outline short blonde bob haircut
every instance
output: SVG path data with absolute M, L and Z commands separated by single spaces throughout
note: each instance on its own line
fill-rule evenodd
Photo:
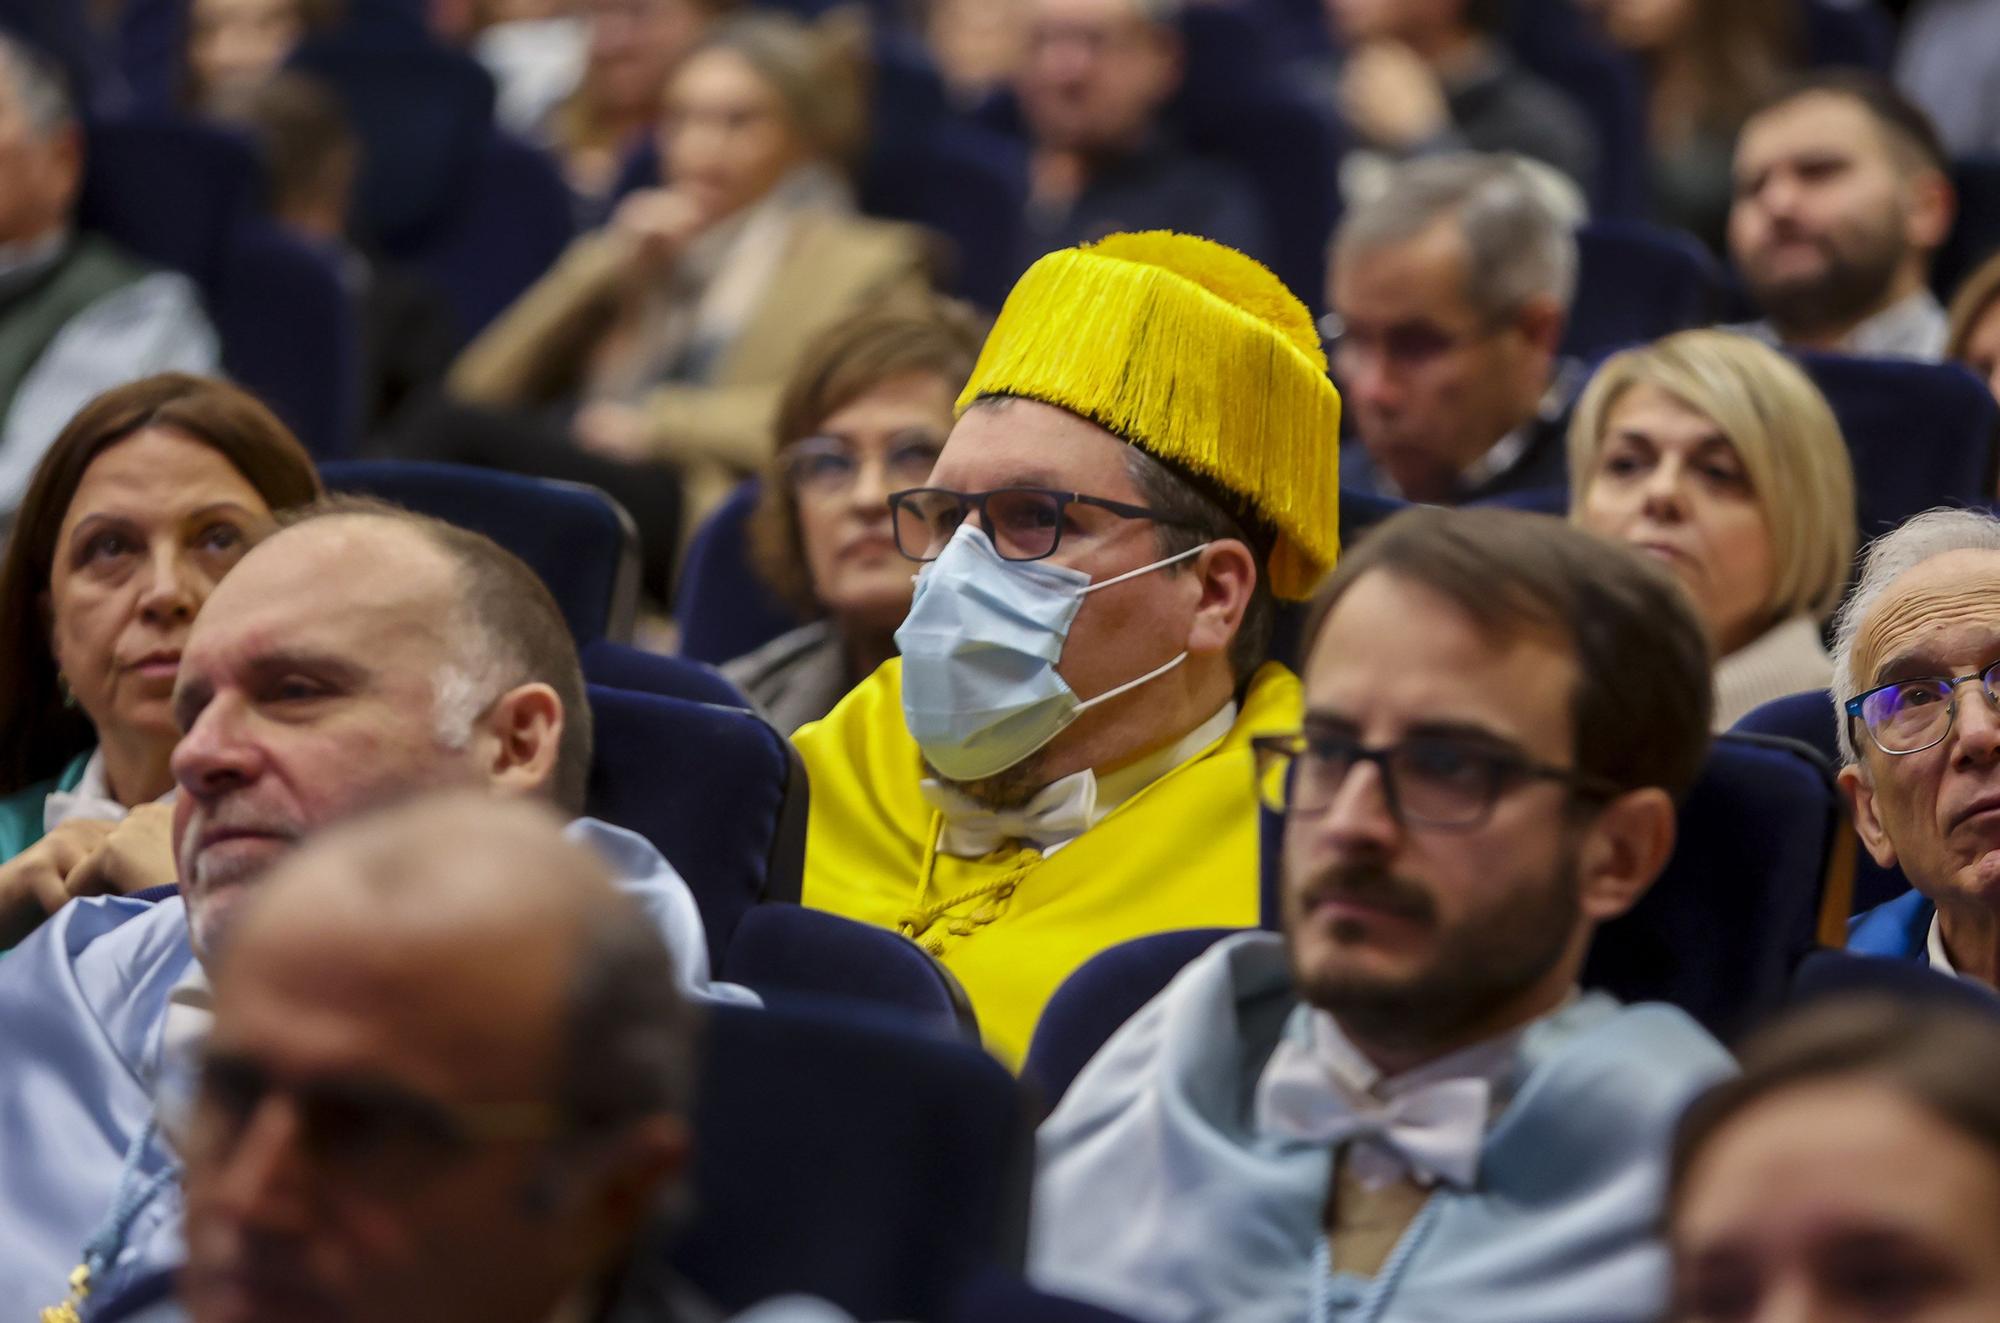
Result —
M 1582 507 L 1583 498 L 1598 469 L 1613 408 L 1631 387 L 1648 384 L 1707 417 L 1732 445 L 1742 462 L 1770 533 L 1775 568 L 1764 615 L 1765 628 L 1802 613 L 1822 621 L 1832 613 L 1846 585 L 1857 540 L 1855 486 L 1849 455 L 1838 423 L 1824 397 L 1803 370 L 1779 352 L 1745 335 L 1705 329 L 1681 332 L 1612 356 L 1596 371 L 1574 411 L 1568 434 L 1572 519 Z

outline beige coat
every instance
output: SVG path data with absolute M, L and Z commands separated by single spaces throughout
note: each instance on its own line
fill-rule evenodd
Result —
M 922 234 L 912 227 L 824 212 L 800 213 L 763 299 L 722 354 L 709 384 L 666 384 L 649 392 L 643 404 L 658 455 L 681 466 L 688 497 L 688 529 L 742 477 L 759 467 L 771 451 L 774 413 L 782 389 L 809 342 L 825 328 L 865 306 L 918 293 L 927 287 L 928 264 Z M 449 389 L 466 402 L 502 407 L 534 406 L 576 392 L 593 350 L 613 328 L 627 304 L 624 286 L 634 262 L 628 238 L 602 230 L 576 240 L 552 269 L 467 348 L 450 373 Z

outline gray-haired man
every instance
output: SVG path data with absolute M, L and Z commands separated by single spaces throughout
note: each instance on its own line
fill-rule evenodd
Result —
M 1576 383 L 1560 367 L 1558 349 L 1575 282 L 1576 250 L 1571 229 L 1529 167 L 1507 157 L 1462 155 L 1419 160 L 1398 168 L 1384 194 L 1350 212 L 1333 242 L 1327 301 L 1338 324 L 1331 365 L 1362 445 L 1342 447 L 1342 485 L 1428 503 L 1457 504 L 1505 492 L 1564 487 L 1565 467 L 1560 421 Z
M 1855 919 L 1848 949 L 1863 954 L 1909 959 L 1989 985 L 2000 981 L 2000 706 L 1993 686 L 2000 681 L 2000 521 L 1982 512 L 1939 510 L 1920 515 L 1870 545 L 1859 584 L 1836 620 L 1834 696 L 1838 711 L 1843 768 L 1839 776 L 1862 840 L 1879 864 L 1901 867 L 1916 889 Z

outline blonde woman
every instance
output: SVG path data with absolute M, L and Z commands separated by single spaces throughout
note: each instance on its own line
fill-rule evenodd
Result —
M 1783 355 L 1745 336 L 1697 329 L 1613 356 L 1599 369 L 1578 403 L 1568 435 L 1572 519 L 1583 527 L 1621 540 L 1662 561 L 1689 590 L 1717 656 L 1715 726 L 1722 730 L 1765 700 L 1829 684 L 1832 668 L 1819 631 L 1844 590 L 1857 537 L 1853 474 L 1840 429 L 1826 402 L 1806 375 Z

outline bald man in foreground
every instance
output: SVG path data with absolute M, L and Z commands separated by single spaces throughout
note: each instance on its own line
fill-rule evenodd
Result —
M 208 1028 L 207 962 L 225 946 L 233 915 L 278 861 L 331 824 L 444 787 L 553 804 L 567 816 L 581 814 L 591 760 L 588 704 L 574 644 L 549 593 L 528 567 L 484 537 L 389 507 L 338 498 L 302 513 L 247 554 L 208 600 L 188 635 L 173 706 L 183 734 L 172 761 L 179 788 L 175 824 L 181 896 L 151 906 L 124 896 L 73 901 L 0 963 L 0 1303 L 31 1308 L 71 1307 L 87 1318 L 179 1254 L 180 1210 L 174 1160 L 154 1121 L 162 1067 Z M 581 815 L 566 830 L 605 861 L 674 955 L 674 973 L 690 997 L 744 997 L 709 980 L 701 916 L 686 882 L 646 839 Z
M 692 1012 L 677 992 L 669 951 L 592 851 L 564 839 L 558 819 L 538 805 L 460 794 L 425 800 L 331 830 L 280 865 L 252 897 L 213 972 L 215 1024 L 173 1122 L 186 1169 L 188 1258 L 182 1296 L 196 1323 L 265 1320 L 458 1323 L 687 1323 L 714 1315 L 666 1271 L 657 1247 L 684 1198 L 693 1077 Z M 760 1320 L 825 1318 L 817 1306 L 788 1301 L 758 1310 Z

